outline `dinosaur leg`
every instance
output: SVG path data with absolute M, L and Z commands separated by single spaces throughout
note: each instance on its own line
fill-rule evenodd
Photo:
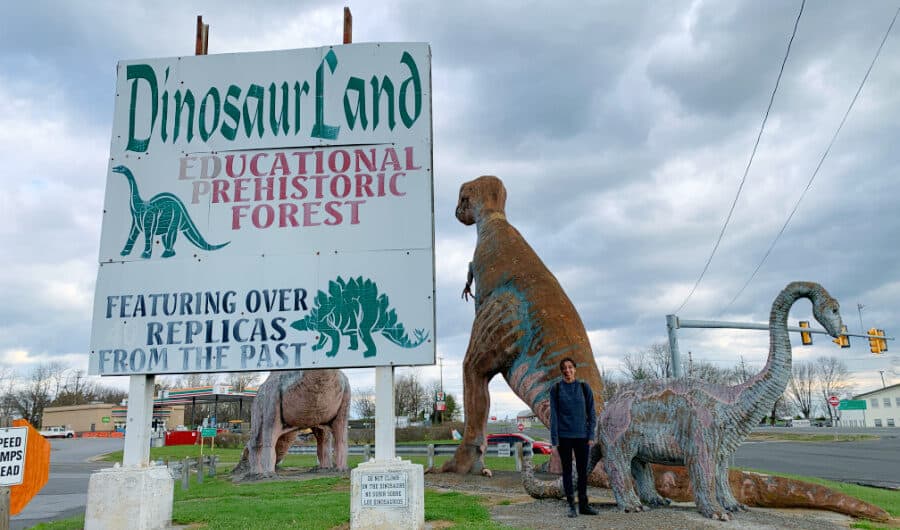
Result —
M 730 512 L 745 511 L 749 510 L 747 506 L 737 501 L 733 494 L 729 480 L 728 458 L 730 454 L 726 455 L 720 455 L 718 458 L 716 472 L 716 497 L 718 501 L 724 508 Z
M 257 478 L 269 477 L 275 475 L 276 449 L 276 441 L 281 435 L 281 403 L 277 396 L 272 394 L 275 388 L 264 384 L 253 403 L 252 411 L 251 434 L 246 446 L 248 458 L 248 475 Z
M 312 350 L 315 351 L 322 349 L 325 345 L 329 336 L 324 333 L 320 333 L 319 338 L 317 343 L 312 346 Z
M 332 443 L 333 437 L 330 429 L 321 425 L 311 428 L 317 440 L 318 469 L 330 469 L 333 467 L 332 454 Z
M 162 237 L 162 241 L 165 249 L 162 255 L 163 258 L 167 258 L 175 255 L 174 246 L 179 230 L 175 223 L 171 223 Z
M 371 334 L 371 329 L 361 327 L 359 331 L 361 340 L 366 347 L 366 351 L 364 353 L 364 357 L 371 357 L 376 355 L 377 350 Z
M 607 445 L 608 451 L 604 451 L 604 466 L 609 479 L 610 487 L 614 494 L 618 507 L 625 512 L 642 512 L 645 508 L 635 491 L 635 484 L 631 472 L 630 466 L 633 456 L 619 446 Z
M 352 332 L 345 333 L 349 338 L 350 343 L 349 345 L 349 349 L 354 351 L 358 350 L 359 346 L 358 333 L 354 331 Z
M 281 464 L 295 440 L 297 435 L 297 429 L 295 428 L 288 431 L 285 431 L 277 440 L 275 448 L 275 467 L 278 468 Z
M 331 348 L 326 354 L 328 357 L 332 357 L 336 355 L 338 351 L 340 344 L 340 334 L 338 330 L 334 329 L 319 330 L 323 335 L 323 337 L 326 336 L 331 340 Z
M 334 465 L 338 470 L 343 471 L 347 470 L 347 459 L 348 445 L 347 432 L 349 416 L 349 410 L 351 399 L 350 389 L 347 387 L 341 397 L 341 405 L 331 423 L 331 429 L 333 436 Z
M 694 438 L 690 452 L 686 456 L 686 465 L 690 476 L 695 502 L 700 513 L 709 518 L 723 521 L 732 519 L 730 513 L 719 505 L 715 497 L 716 489 L 715 482 L 716 476 L 715 461 L 710 449 L 715 445 L 709 446 L 702 441 L 698 432 Z
M 128 238 L 123 249 L 120 254 L 123 256 L 126 256 L 130 254 L 132 250 L 138 236 L 140 232 L 137 225 L 133 220 Z
M 486 449 L 486 439 L 485 434 L 487 422 L 487 414 L 490 408 L 490 395 L 488 389 L 490 377 L 476 372 L 476 367 L 470 366 L 468 354 L 464 365 L 464 403 L 466 414 L 463 438 L 452 459 L 444 463 L 442 467 L 442 472 L 471 473 L 481 473 L 484 468 L 483 456 Z
M 145 224 L 144 231 L 145 246 L 141 257 L 146 259 L 151 257 L 152 253 L 152 247 L 153 237 L 155 225 L 155 221 L 150 221 L 153 226 L 149 227 Z
M 637 459 L 633 459 L 631 465 L 631 470 L 638 494 L 642 503 L 653 507 L 670 505 L 671 500 L 664 497 L 659 494 L 656 489 L 652 469 L 649 463 Z

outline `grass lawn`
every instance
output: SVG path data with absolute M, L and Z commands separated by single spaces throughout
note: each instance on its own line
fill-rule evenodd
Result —
M 863 434 L 840 434 L 800 433 L 778 432 L 752 432 L 746 439 L 756 441 L 787 441 L 810 442 L 832 442 L 863 441 L 878 440 L 880 436 Z
M 234 485 L 226 478 L 205 478 L 203 485 L 192 480 L 189 490 L 184 491 L 176 484 L 172 523 L 179 525 L 198 524 L 202 527 L 220 529 L 252 529 L 271 530 L 276 528 L 329 529 L 349 522 L 350 482 L 349 478 L 323 478 L 300 481 L 281 481 Z M 479 497 L 456 492 L 437 492 L 425 490 L 425 521 L 450 521 L 448 528 L 467 529 L 471 528 L 492 529 L 509 528 L 492 522 L 487 507 Z M 45 530 L 63 530 L 83 528 L 83 516 L 39 525 L 34 528 Z

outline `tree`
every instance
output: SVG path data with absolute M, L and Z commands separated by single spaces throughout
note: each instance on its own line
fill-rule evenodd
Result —
M 820 357 L 816 359 L 815 367 L 818 386 L 823 405 L 828 414 L 830 419 L 834 421 L 834 413 L 832 407 L 827 403 L 828 397 L 834 395 L 838 396 L 850 389 L 850 375 L 845 363 L 836 357 L 832 356 L 830 357 Z
M 661 379 L 672 377 L 672 370 L 671 357 L 667 343 L 658 342 L 652 344 L 644 350 L 632 353 L 627 353 L 624 358 L 624 367 L 623 371 L 628 378 L 632 380 L 653 379 Z
M 373 389 L 369 388 L 364 389 L 359 389 L 353 392 L 352 395 L 351 407 L 354 413 L 358 418 L 365 419 L 371 419 L 375 417 L 375 412 L 376 408 Z
M 460 411 L 459 410 L 457 402 L 454 396 L 449 393 L 445 393 L 445 409 L 442 416 L 442 421 L 453 421 L 457 419 Z
M 15 371 L 8 367 L 0 368 L 0 425 L 4 425 L 2 420 L 10 421 L 15 409 L 15 402 L 13 396 L 14 391 L 17 381 L 17 377 Z
M 786 393 L 805 419 L 809 419 L 812 414 L 813 397 L 816 383 L 816 372 L 815 367 L 811 362 L 805 361 L 801 361 L 793 364 L 791 378 Z
M 29 378 L 23 388 L 12 394 L 14 412 L 35 426 L 41 426 L 41 422 L 44 408 L 51 403 L 51 391 L 54 386 L 53 375 L 55 371 L 50 365 L 42 363 L 33 369 Z
M 412 370 L 408 374 L 400 376 L 395 380 L 395 414 L 398 416 L 407 416 L 414 420 L 418 419 L 420 412 L 424 412 L 425 405 L 427 398 L 427 393 L 420 380 L 419 374 L 417 370 Z
M 260 372 L 233 372 L 226 375 L 226 384 L 230 386 L 233 392 L 243 392 L 252 387 L 258 384 L 260 377 Z

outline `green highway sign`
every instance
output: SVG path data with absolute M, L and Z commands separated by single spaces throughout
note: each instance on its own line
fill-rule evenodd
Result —
M 867 405 L 866 400 L 849 400 L 845 399 L 840 401 L 839 410 L 867 410 Z
M 202 428 L 201 431 L 201 437 L 215 437 L 217 432 L 216 428 Z

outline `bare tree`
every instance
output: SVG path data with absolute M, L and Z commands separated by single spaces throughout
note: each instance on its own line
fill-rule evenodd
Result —
M 652 379 L 661 379 L 672 377 L 672 372 L 671 357 L 667 343 L 658 342 L 652 344 L 647 348 L 638 352 L 628 353 L 624 356 L 624 367 L 623 371 L 627 378 L 631 380 Z
M 838 396 L 846 392 L 851 388 L 850 379 L 850 375 L 845 363 L 836 357 L 832 356 L 830 357 L 820 357 L 816 359 L 815 367 L 818 386 L 824 407 L 827 411 L 830 419 L 834 422 L 834 414 L 832 408 L 827 403 L 828 397 L 834 395 Z
M 369 388 L 355 390 L 352 395 L 351 407 L 356 416 L 362 419 L 369 419 L 374 418 L 376 405 L 373 390 Z
M 397 377 L 395 381 L 395 414 L 398 416 L 407 416 L 413 419 L 417 419 L 419 415 L 420 411 L 424 410 L 425 403 L 427 398 L 425 389 L 422 385 L 417 370 L 412 370 L 407 374 Z
M 233 372 L 227 374 L 225 381 L 231 388 L 232 392 L 243 392 L 259 383 L 260 377 L 260 372 Z
M 619 378 L 610 373 L 604 368 L 600 366 L 601 378 L 603 382 L 603 386 L 600 397 L 600 398 L 604 404 L 611 399 L 618 391 L 622 384 L 623 384 Z
M 9 421 L 15 409 L 14 390 L 18 379 L 15 372 L 12 368 L 4 367 L 0 369 L 0 420 L 4 420 Z
M 15 412 L 33 425 L 40 426 L 44 408 L 51 402 L 51 392 L 54 385 L 51 374 L 51 367 L 47 364 L 40 364 L 33 369 L 28 380 L 21 389 L 15 392 L 12 397 Z
M 786 391 L 790 399 L 805 419 L 809 419 L 812 414 L 813 399 L 816 383 L 816 371 L 814 365 L 808 361 L 801 361 L 793 364 L 791 378 Z

